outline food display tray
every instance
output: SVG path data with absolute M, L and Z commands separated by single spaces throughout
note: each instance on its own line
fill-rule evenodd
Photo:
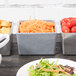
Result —
M 9 41 L 4 47 L 0 48 L 0 54 L 5 55 L 11 55 L 11 44 L 12 34 L 13 26 L 11 26 L 11 32 L 12 33 L 8 34 L 10 39 Z M 11 23 L 12 25 L 12 22 Z
M 64 33 L 62 32 L 61 25 L 60 26 L 61 33 L 62 41 L 62 50 L 64 55 L 76 55 L 76 33 Z M 59 23 L 60 23 L 60 22 L 59 21 Z
M 18 51 L 19 55 L 48 55 L 46 54 L 50 55 L 53 54 L 51 55 L 55 54 L 56 42 L 57 32 L 56 25 L 55 28 L 55 33 L 17 33 L 17 37 Z M 52 20 L 51 20 L 49 21 L 56 22 Z M 48 21 L 47 19 L 46 21 Z M 19 24 L 18 25 L 19 27 Z

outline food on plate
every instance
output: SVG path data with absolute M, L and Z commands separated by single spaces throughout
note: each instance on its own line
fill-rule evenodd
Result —
M 70 17 L 69 18 L 65 18 L 61 20 L 61 22 L 62 32 L 67 33 L 76 33 L 76 18 Z
M 11 31 L 11 23 L 8 21 L 4 20 L 0 20 L 0 33 L 3 34 L 9 34 Z
M 21 22 L 23 21 L 20 22 L 18 31 L 20 32 L 18 33 L 42 33 L 51 32 L 55 32 L 55 26 L 54 22 L 49 22 L 41 20 L 33 19 L 35 20 L 28 20 Z
M 49 63 L 49 60 L 45 60 L 41 59 L 41 60 L 38 64 L 37 63 L 35 67 L 32 65 L 30 66 L 28 72 L 29 70 L 29 76 L 76 76 L 76 74 L 74 72 L 75 68 L 74 70 L 74 67 L 71 67 L 67 65 L 63 66 L 64 65 L 58 65 L 56 60 L 56 62 Z

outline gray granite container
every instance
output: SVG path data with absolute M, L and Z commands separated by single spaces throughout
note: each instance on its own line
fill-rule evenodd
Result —
M 9 34 L 5 34 L 9 36 L 9 40 L 8 43 L 1 48 L 0 49 L 0 54 L 5 55 L 11 55 L 11 40 L 12 30 L 13 28 L 11 26 L 11 33 Z M 6 39 L 2 39 L 4 40 L 0 41 L 0 43 L 4 41 Z M 4 33 L 3 35 L 5 35 Z M 11 24 L 12 24 L 12 23 L 11 22 Z M 1 35 L 1 34 L 0 33 L 0 35 Z
M 57 32 L 56 27 L 55 25 L 55 32 L 56 33 L 17 33 L 17 37 L 18 49 L 19 55 L 48 55 L 46 54 L 50 55 L 53 54 L 51 55 L 55 54 L 56 38 L 57 33 L 56 32 Z
M 61 28 L 62 41 L 62 50 L 64 55 L 76 55 L 76 33 L 63 33 Z M 60 26 L 61 26 L 61 25 L 60 24 Z

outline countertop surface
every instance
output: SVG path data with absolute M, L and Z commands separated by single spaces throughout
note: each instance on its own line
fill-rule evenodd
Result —
M 16 74 L 19 68 L 25 64 L 34 60 L 40 59 L 41 57 L 46 58 L 62 58 L 71 60 L 76 61 L 76 55 L 73 56 L 69 55 L 71 56 L 67 56 L 63 55 L 61 50 L 62 50 L 61 46 L 61 42 L 57 42 L 56 49 L 56 54 L 54 55 L 48 55 L 50 56 L 46 55 L 40 55 L 34 56 L 36 55 L 32 56 L 19 56 L 18 53 L 17 43 L 15 39 L 12 43 L 12 51 L 11 49 L 12 52 L 10 56 L 3 56 L 2 63 L 0 66 L 0 76 L 16 76 Z

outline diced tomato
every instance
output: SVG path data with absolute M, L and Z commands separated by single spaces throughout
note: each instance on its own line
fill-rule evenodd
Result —
M 70 29 L 66 26 L 62 26 L 62 32 L 66 33 L 70 33 Z
M 73 33 L 76 33 L 76 26 L 73 26 L 71 29 L 72 34 Z

